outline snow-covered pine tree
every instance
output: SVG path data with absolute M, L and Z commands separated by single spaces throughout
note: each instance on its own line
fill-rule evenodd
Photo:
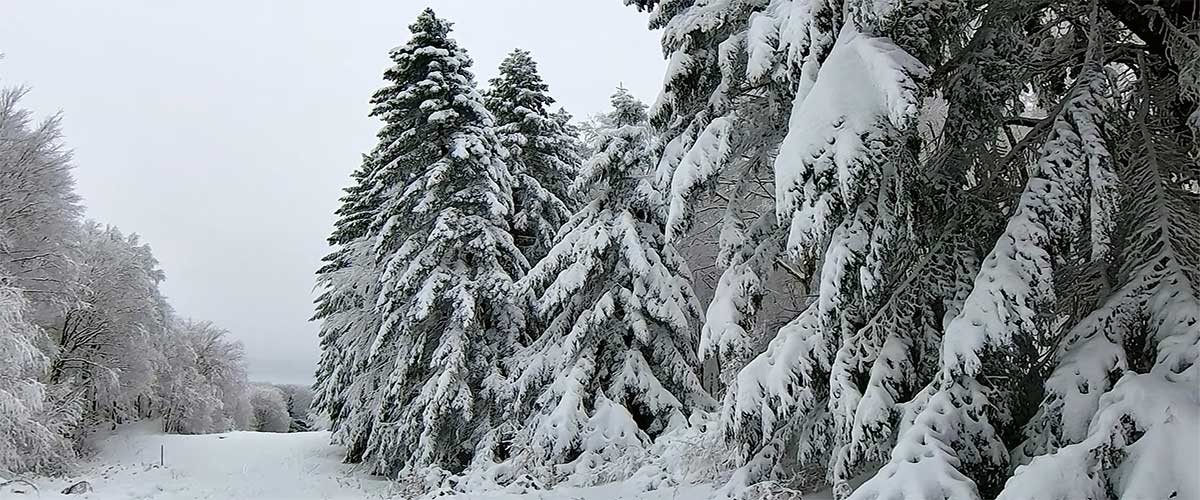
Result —
M 621 88 L 613 97 L 612 128 L 602 131 L 599 151 L 587 162 L 572 187 L 577 197 L 588 200 L 564 227 L 549 254 L 531 270 L 520 286 L 535 298 L 535 310 L 550 326 L 517 358 L 522 368 L 517 379 L 521 415 L 529 416 L 513 443 L 518 470 L 526 470 L 549 482 L 567 479 L 584 483 L 612 480 L 628 475 L 645 445 L 668 429 L 684 424 L 688 413 L 712 404 L 696 375 L 695 338 L 699 305 L 692 292 L 687 265 L 663 236 L 663 201 L 652 180 L 652 140 L 643 105 Z
M 913 198 L 912 162 L 902 140 L 917 116 L 917 79 L 925 74 L 925 67 L 886 39 L 863 34 L 847 22 L 828 56 L 820 65 L 810 87 L 797 94 L 788 133 L 775 160 L 775 185 L 779 219 L 789 228 L 787 247 L 802 261 L 820 262 L 817 299 L 791 324 L 782 329 L 765 352 L 741 370 L 726 396 L 722 427 L 746 460 L 746 467 L 735 476 L 730 488 L 783 476 L 784 446 L 791 446 L 801 465 L 828 462 L 850 438 L 849 425 L 839 386 L 830 382 L 846 375 L 847 362 L 869 362 L 876 353 L 868 347 L 866 353 L 853 343 L 866 336 L 879 346 L 884 331 L 877 323 L 896 323 L 899 319 L 875 313 L 886 300 L 888 287 L 900 271 L 893 267 L 897 241 L 907 238 Z M 944 273 L 930 275 L 931 282 L 911 291 L 915 297 L 896 298 L 940 305 L 962 269 L 959 246 L 950 242 L 948 260 L 935 263 Z M 904 324 L 939 322 L 930 318 L 904 318 Z M 787 445 L 797 435 L 801 436 L 799 444 Z M 904 308 L 892 306 L 892 315 Z M 843 353 L 846 345 L 856 350 Z
M 496 133 L 509 153 L 507 163 L 513 176 L 513 197 L 514 209 L 511 222 L 514 239 L 530 263 L 536 263 L 549 251 L 558 230 L 570 216 L 576 206 L 569 194 L 568 189 L 581 163 L 581 143 L 560 114 L 552 113 L 549 108 L 555 102 L 547 93 L 549 89 L 538 72 L 536 63 L 527 51 L 516 49 L 501 62 L 498 76 L 490 80 L 490 87 L 485 95 L 485 104 L 494 115 Z
M 468 55 L 449 35 L 451 26 L 427 8 L 411 26 L 411 41 L 390 53 L 395 64 L 384 73 L 389 84 L 374 95 L 375 113 L 385 119 L 369 194 L 383 201 L 368 229 L 381 272 L 377 306 L 382 318 L 380 329 L 369 348 L 368 375 L 382 382 L 364 458 L 375 471 L 390 476 L 431 466 L 455 473 L 465 468 L 500 417 L 510 389 L 502 362 L 514 351 L 523 326 L 523 312 L 515 303 L 513 282 L 524 274 L 528 264 L 509 234 L 511 175 L 503 162 L 504 152 L 492 129 L 492 118 L 476 89 Z
M 1106 257 L 1114 205 L 1109 201 L 1114 175 L 1106 138 L 1105 97 L 1110 92 L 1105 74 L 1101 18 L 1095 8 L 1078 18 L 1090 25 L 1086 32 L 1077 27 L 1075 40 L 1085 40 L 1086 56 L 1065 95 L 1052 112 L 1048 135 L 1008 225 L 990 252 L 960 313 L 948 324 L 941 352 L 941 372 L 908 427 L 902 430 L 888 464 L 851 496 L 856 499 L 945 497 L 970 499 L 995 497 L 1007 479 L 1009 452 L 1006 442 L 1023 423 L 1031 386 L 1036 387 L 1038 367 L 1055 356 L 1055 322 L 1067 317 L 1056 302 L 1055 280 L 1082 233 L 1092 259 L 1100 260 Z M 1041 424 L 1053 428 L 1054 414 L 1063 396 L 1086 408 L 1089 397 L 1071 398 L 1070 392 L 1108 389 L 1105 382 L 1091 388 L 1085 380 L 1073 390 L 1064 390 L 1063 379 L 1083 371 L 1094 376 L 1112 353 L 1084 348 L 1087 355 L 1100 357 L 1083 363 L 1067 355 L 1065 373 L 1051 383 L 1050 408 L 1042 410 Z M 1064 490 L 1061 483 L 1038 486 L 1016 481 L 1015 498 L 1029 498 L 1034 491 L 1046 498 L 1064 498 L 1059 493 L 1076 487 L 1065 498 L 1108 498 L 1106 480 L 1079 481 L 1111 466 L 1076 464 L 1080 475 Z M 1176 302 L 1164 309 L 1164 337 L 1183 341 L 1182 365 L 1173 363 L 1174 370 L 1183 370 L 1195 361 L 1195 332 L 1178 313 L 1189 307 Z M 1070 426 L 1109 421 L 1117 414 L 1131 418 L 1130 409 L 1117 402 L 1109 415 L 1081 411 L 1072 415 Z M 1055 437 L 1035 434 L 1035 441 L 1016 454 L 1047 452 L 1046 440 Z M 1043 460 L 1041 465 L 1077 460 L 1088 452 L 1078 448 L 1060 456 Z M 1118 451 L 1138 431 L 1125 431 L 1114 445 Z M 1144 429 L 1156 423 L 1151 416 L 1135 425 Z M 1091 317 L 1079 324 L 1096 328 Z M 1194 405 L 1194 401 L 1178 400 L 1174 404 Z M 1146 481 L 1135 479 L 1134 492 Z M 1120 397 L 1115 390 L 1103 399 Z M 1121 460 L 1110 455 L 1099 461 Z M 1085 342 L 1085 346 L 1099 346 L 1103 343 Z M 1182 299 L 1193 307 L 1194 299 Z
M 1138 81 L 1133 103 L 1137 113 L 1121 129 L 1129 131 L 1120 142 L 1120 174 L 1125 183 L 1121 206 L 1128 208 L 1113 241 L 1120 283 L 1101 305 L 1071 328 L 1056 354 L 1060 362 L 1046 382 L 1046 396 L 1038 413 L 1025 428 L 1026 441 L 1012 452 L 1019 467 L 998 498 L 1015 499 L 1198 498 L 1200 490 L 1192 471 L 1200 459 L 1200 396 L 1195 389 L 1200 383 L 1200 232 L 1200 191 L 1194 183 L 1200 169 L 1195 155 L 1196 140 L 1174 128 L 1170 117 L 1162 114 L 1181 93 L 1178 84 L 1159 74 Z
M 1018 373 L 1012 368 L 1023 358 L 1018 346 L 1030 344 L 1035 337 L 1046 334 L 1038 312 L 1053 304 L 1052 245 L 1068 236 L 1069 215 L 1079 210 L 1080 181 L 1085 178 L 1088 152 L 1079 139 L 1080 135 L 1096 131 L 1093 114 L 1097 107 L 1094 96 L 1086 89 L 1069 105 L 1043 151 L 1047 160 L 1039 164 L 1039 174 L 1032 177 L 1004 234 L 989 255 L 961 311 L 947 327 L 942 350 L 941 372 L 935 385 L 920 399 L 920 410 L 911 425 L 901 433 L 890 463 L 853 495 L 858 499 L 894 498 L 898 493 L 906 498 L 978 498 L 995 493 L 1007 465 L 1007 451 L 997 429 L 1011 420 L 1007 407 L 993 404 L 1006 396 L 988 377 L 1010 377 Z
M 779 259 L 786 228 L 774 222 L 771 166 L 787 128 L 790 106 L 797 91 L 803 90 L 801 68 L 815 69 L 831 49 L 838 9 L 824 2 L 659 1 L 629 1 L 625 3 L 650 11 L 650 27 L 663 29 L 662 49 L 669 62 L 663 89 L 650 114 L 657 128 L 662 152 L 656 171 L 657 181 L 669 200 L 667 235 L 670 242 L 689 242 L 681 248 L 688 253 L 718 254 L 717 267 L 722 271 L 707 309 L 701 340 L 701 358 L 715 357 L 726 382 L 760 347 L 769 322 L 800 306 L 786 295 L 807 293 L 813 262 L 789 263 Z M 697 208 L 701 204 L 710 215 L 715 207 L 724 213 L 707 216 L 701 230 L 715 232 L 715 251 L 696 248 L 706 242 L 691 231 Z
M 368 230 L 380 204 L 378 197 L 371 197 L 377 155 L 383 154 L 401 131 L 392 127 L 385 127 L 379 132 L 380 146 L 370 155 L 364 155 L 362 165 L 352 174 L 353 184 L 345 190 L 334 231 L 327 242 L 335 249 L 323 259 L 324 264 L 318 271 L 318 285 L 322 290 L 316 301 L 316 313 L 312 319 L 321 321 L 320 338 L 321 353 L 315 378 L 313 409 L 329 418 L 334 440 L 348 448 L 347 461 L 359 462 L 366 449 L 377 399 L 380 373 L 370 370 L 368 362 L 370 347 L 379 331 L 380 317 L 375 308 L 378 294 L 380 268 L 376 263 L 373 240 Z
M 1039 159 L 1038 148 L 1053 131 L 1067 144 L 1082 134 L 1087 161 L 1082 180 L 1069 171 L 1073 211 L 1056 219 L 1053 270 L 1038 273 L 1041 285 L 1051 281 L 1063 299 L 1036 303 L 1036 324 L 986 349 L 982 379 L 990 397 L 994 437 L 981 440 L 996 461 L 985 460 L 979 450 L 963 449 L 965 471 L 987 495 L 995 495 L 1007 476 L 1004 459 L 1041 398 L 1036 386 L 1052 370 L 1065 335 L 1109 290 L 1104 263 L 1122 244 L 1114 234 L 1116 178 L 1101 135 L 1088 124 L 1132 115 L 1130 94 L 1148 58 L 1155 74 L 1174 75 L 1180 99 L 1150 106 L 1177 127 L 1195 110 L 1195 61 L 1178 56 L 1197 46 L 1200 35 L 1177 5 L 1139 10 L 1136 5 L 1101 2 L 1099 16 L 1089 13 L 1091 6 L 1062 1 L 1032 9 L 1024 2 L 993 2 L 976 9 L 963 2 L 809 2 L 631 1 L 625 3 L 654 8 L 652 24 L 666 27 L 664 41 L 677 29 L 695 23 L 682 41 L 707 50 L 695 57 L 714 57 L 716 44 L 743 18 L 729 13 L 744 7 L 761 24 L 745 36 L 769 41 L 744 58 L 774 61 L 774 73 L 797 85 L 789 134 L 824 135 L 820 107 L 854 91 L 850 82 L 876 76 L 889 101 L 910 91 L 901 114 L 920 121 L 895 136 L 864 136 L 866 148 L 835 148 L 836 176 L 818 169 L 779 170 L 788 163 L 775 160 L 781 216 L 802 216 L 790 222 L 792 250 L 810 254 L 822 276 L 819 299 L 740 374 L 726 400 L 723 428 L 748 461 L 730 486 L 808 473 L 795 465 L 820 466 L 840 498 L 851 493 L 849 480 L 891 456 L 897 435 L 907 433 L 940 386 L 947 368 L 938 357 L 945 329 L 984 287 L 974 286 L 978 255 L 991 254 L 1019 193 Z M 853 78 L 836 78 L 838 57 L 788 50 L 782 39 L 833 40 L 836 53 L 847 32 L 835 36 L 829 27 L 843 22 L 892 60 L 917 60 L 933 69 L 928 91 L 904 84 L 904 75 L 859 70 Z M 722 293 L 710 306 L 703 344 L 708 350 L 744 338 L 744 321 L 756 304 L 737 290 L 754 290 L 756 275 L 733 262 L 721 284 L 735 293 Z M 1083 130 L 1062 132 L 1055 112 L 1073 100 L 1080 76 L 1105 74 L 1117 84 L 1093 93 L 1094 121 L 1076 109 Z M 698 110 L 718 86 L 701 78 L 686 78 L 688 57 L 670 68 L 664 92 Z M 1024 447 L 1038 455 L 1061 447 L 1053 402 Z M 1088 382 L 1087 398 L 1076 397 L 1067 419 L 1080 440 L 1100 395 L 1091 386 L 1111 387 L 1115 380 Z M 1074 68 L 1093 36 L 1082 32 L 1099 18 L 1099 36 L 1119 46 L 1085 72 Z M 870 485 L 898 494 L 898 479 L 914 479 L 913 488 L 937 488 L 938 477 L 903 474 L 878 478 Z M 728 149 L 720 140 L 682 154 L 720 159 Z M 672 213 L 682 213 L 701 191 L 672 191 Z M 1072 368 L 1066 367 L 1050 393 L 1072 394 Z M 1183 168 L 1169 178 L 1195 192 L 1195 176 Z M 676 126 L 692 120 L 692 112 L 677 104 L 669 117 Z M 881 163 L 879 139 L 905 145 Z M 871 99 L 858 99 L 848 116 L 868 117 Z M 671 180 L 712 179 L 675 167 Z M 790 135 L 779 158 L 805 148 Z M 1130 53 L 1128 43 L 1132 32 L 1148 43 Z M 1090 377 L 1110 376 L 1100 363 L 1084 372 Z M 841 88 L 833 95 L 819 91 L 823 80 Z M 815 22 L 814 14 L 825 8 L 832 23 Z M 729 117 L 750 103 L 733 99 Z M 846 201 L 876 199 L 875 208 Z M 834 128 L 860 128 L 849 119 Z M 1161 33 L 1145 27 L 1163 21 Z M 900 183 L 883 182 L 893 171 Z

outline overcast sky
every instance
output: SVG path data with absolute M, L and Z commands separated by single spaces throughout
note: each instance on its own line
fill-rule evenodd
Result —
M 33 89 L 23 103 L 41 116 L 62 111 L 67 144 L 75 151 L 76 177 L 90 217 L 138 234 L 151 245 L 168 277 L 163 289 L 180 315 L 216 321 L 246 345 L 253 380 L 310 383 L 317 356 L 316 324 L 310 323 L 313 273 L 326 248 L 337 200 L 361 154 L 372 149 L 378 123 L 367 116 L 369 95 L 381 85 L 389 49 L 407 41 L 407 27 L 426 5 L 456 23 L 454 36 L 473 56 L 478 81 L 486 83 L 505 54 L 516 46 L 532 52 L 557 101 L 578 117 L 602 111 L 618 82 L 648 102 L 655 99 L 663 68 L 656 34 L 645 29 L 645 17 L 616 0 L 396 0 L 360 1 L 296 0 L 141 1 L 5 0 L 0 31 L 0 85 L 24 84 Z

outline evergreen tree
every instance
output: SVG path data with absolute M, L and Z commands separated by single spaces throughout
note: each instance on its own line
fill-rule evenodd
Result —
M 579 141 L 567 122 L 569 115 L 552 113 L 548 109 L 555 101 L 547 94 L 548 86 L 543 81 L 529 52 L 516 49 L 501 62 L 499 76 L 490 80 L 491 87 L 485 95 L 485 104 L 496 118 L 496 132 L 509 154 L 507 162 L 513 175 L 513 192 L 514 212 L 511 218 L 514 238 L 530 263 L 534 263 L 541 259 L 553 244 L 556 233 L 569 217 L 575 206 L 567 190 L 582 161 Z
M 666 144 L 659 166 L 660 185 L 671 184 L 668 232 L 687 230 L 690 211 L 713 181 L 753 153 L 737 139 L 751 116 L 765 116 L 747 96 L 792 95 L 786 136 L 761 148 L 774 170 L 776 215 L 789 253 L 776 261 L 817 290 L 815 300 L 736 376 L 725 398 L 719 428 L 743 461 L 727 492 L 755 499 L 782 486 L 821 487 L 808 479 L 832 483 L 836 498 L 1152 498 L 1194 495 L 1172 453 L 1195 447 L 1196 432 L 1187 433 L 1200 402 L 1177 389 L 1195 381 L 1198 334 L 1195 303 L 1196 230 L 1188 230 L 1200 177 L 1193 131 L 1200 90 L 1200 35 L 1184 2 L 1054 2 L 1032 6 L 1023 2 L 729 2 L 626 0 L 651 14 L 671 61 L 661 99 L 652 114 Z M 702 350 L 719 353 L 756 350 L 747 333 L 777 236 L 753 224 L 732 253 L 704 327 Z M 865 474 L 873 478 L 856 490 L 849 479 Z M 801 472 L 801 483 L 773 484 Z
M 396 139 L 394 129 L 385 127 L 379 134 L 381 147 L 373 154 L 364 156 L 362 165 L 353 175 L 354 184 L 345 190 L 334 231 L 328 241 L 335 249 L 322 260 L 326 263 L 318 271 L 318 286 L 322 291 L 316 300 L 316 313 L 312 319 L 321 321 L 320 338 L 321 353 L 315 378 L 313 409 L 329 418 L 335 441 L 349 447 L 347 461 L 360 462 L 370 435 L 371 424 L 377 400 L 380 374 L 369 369 L 368 358 L 370 347 L 379 330 L 380 318 L 375 309 L 377 295 L 379 270 L 375 260 L 374 241 L 367 230 L 380 205 L 379 196 L 370 196 L 378 151 Z
M 704 224 L 719 227 L 717 267 L 722 271 L 707 311 L 701 338 L 701 357 L 716 357 L 726 382 L 754 353 L 767 319 L 777 315 L 788 301 L 768 294 L 768 289 L 805 293 L 814 262 L 788 263 L 781 254 L 787 234 L 786 227 L 775 222 L 772 163 L 788 126 L 790 103 L 809 85 L 818 65 L 832 48 L 836 6 L 823 2 L 714 2 L 629 0 L 625 3 L 650 11 L 650 27 L 663 29 L 662 50 L 669 62 L 661 94 L 651 110 L 651 121 L 657 126 L 661 153 L 656 168 L 656 181 L 668 198 L 667 238 L 673 242 L 696 239 L 692 231 L 697 205 L 709 202 L 705 209 L 722 208 L 720 216 Z
M 1131 117 L 1118 117 L 1123 130 L 1131 130 L 1118 143 L 1126 155 L 1119 171 L 1124 182 L 1122 204 L 1130 209 L 1118 226 L 1115 250 L 1119 251 L 1118 285 L 1098 306 L 1068 331 L 1059 353 L 1060 362 L 1045 383 L 1046 395 L 1037 413 L 1024 428 L 1027 440 L 1013 451 L 1013 459 L 1023 466 L 1006 485 L 1001 498 L 1185 498 L 1200 495 L 1188 468 L 1200 446 L 1196 408 L 1200 403 L 1195 390 L 1200 372 L 1200 232 L 1200 193 L 1177 182 L 1196 174 L 1196 160 L 1187 158 L 1188 138 L 1172 131 L 1171 120 L 1151 110 L 1168 109 L 1180 88 L 1160 75 L 1138 85 L 1133 103 L 1137 112 Z M 1191 460 L 1175 454 L 1191 450 Z M 1095 415 L 1088 421 L 1079 420 L 1078 415 Z
M 613 464 L 632 459 L 651 439 L 682 423 L 690 411 L 709 407 L 710 399 L 696 378 L 695 331 L 699 305 L 692 292 L 688 268 L 674 248 L 664 242 L 662 199 L 650 179 L 652 142 L 643 105 L 621 88 L 613 98 L 612 128 L 602 132 L 599 152 L 587 162 L 571 189 L 579 198 L 590 200 L 569 220 L 551 251 L 520 284 L 535 299 L 535 312 L 548 322 L 548 328 L 518 358 L 522 369 L 517 378 L 518 398 L 525 427 L 515 437 L 516 461 L 551 482 L 571 475 L 583 482 L 609 480 L 630 473 Z
M 382 200 L 367 230 L 380 274 L 376 306 L 381 319 L 379 331 L 368 347 L 364 376 L 381 384 L 373 394 L 369 436 L 363 458 L 378 472 L 390 476 L 430 466 L 457 472 L 466 466 L 501 416 L 502 403 L 510 396 L 503 361 L 513 353 L 523 326 L 523 313 L 513 300 L 513 282 L 522 276 L 528 265 L 509 234 L 511 176 L 502 160 L 504 154 L 492 128 L 492 119 L 476 89 L 468 55 L 450 36 L 450 24 L 426 9 L 410 27 L 412 39 L 390 53 L 395 64 L 384 73 L 389 84 L 373 96 L 374 113 L 384 119 L 380 145 L 373 154 L 369 198 Z
M 1007 226 L 986 260 L 959 314 L 949 323 L 943 343 L 941 371 L 911 425 L 899 438 L 891 461 L 879 475 L 855 493 L 857 498 L 887 497 L 892 490 L 923 497 L 942 495 L 952 498 L 978 498 L 998 491 L 1009 457 L 1000 433 L 1003 425 L 1011 425 L 1012 415 L 989 407 L 1007 399 L 1006 388 L 986 380 L 987 375 L 1023 378 L 1015 366 L 1023 360 L 1014 345 L 1027 345 L 1044 332 L 1045 323 L 1037 321 L 1039 309 L 1054 305 L 1052 252 L 1069 236 L 1072 215 L 1080 212 L 1087 181 L 1086 166 L 1108 154 L 1094 145 L 1103 144 L 1097 97 L 1093 85 L 1097 67 L 1085 67 L 1073 96 L 1065 105 L 1043 150 L 1037 173 L 1031 177 Z M 902 480 L 884 479 L 899 474 Z
M 787 248 L 797 261 L 821 263 L 815 275 L 817 297 L 797 319 L 779 331 L 771 346 L 739 373 L 726 396 L 723 425 L 729 437 L 742 449 L 750 482 L 780 477 L 781 446 L 797 434 L 809 437 L 799 444 L 798 460 L 807 464 L 827 462 L 847 443 L 855 411 L 843 407 L 850 395 L 842 396 L 835 381 L 862 376 L 843 372 L 848 366 L 837 361 L 850 355 L 873 357 L 874 353 L 842 352 L 841 345 L 870 349 L 852 344 L 866 335 L 879 336 L 884 330 L 871 324 L 873 312 L 885 301 L 884 284 L 896 272 L 888 267 L 915 207 L 901 138 L 914 120 L 917 82 L 926 69 L 888 41 L 846 28 L 841 33 L 794 113 L 774 164 L 777 216 L 787 230 Z M 939 305 L 953 292 L 960 255 L 951 253 L 949 262 L 936 262 L 944 273 L 932 277 L 922 301 Z M 907 324 L 928 322 L 919 318 L 902 318 Z M 874 321 L 894 322 L 897 318 L 877 317 Z M 892 314 L 905 311 L 897 305 Z

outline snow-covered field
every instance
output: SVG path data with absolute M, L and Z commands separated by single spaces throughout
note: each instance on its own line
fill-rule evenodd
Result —
M 185 436 L 160 434 L 151 423 L 125 427 L 115 434 L 97 441 L 98 454 L 79 466 L 77 473 L 64 478 L 35 480 L 37 491 L 23 486 L 0 491 L 0 499 L 171 500 L 200 499 L 297 500 L 402 499 L 394 484 L 366 474 L 340 462 L 344 450 L 329 445 L 328 432 L 281 434 L 245 432 Z M 642 492 L 631 486 L 617 484 L 592 488 L 566 488 L 524 495 L 494 493 L 459 496 L 457 500 L 683 500 L 706 497 L 709 490 L 703 487 L 686 487 L 664 491 Z M 95 491 L 80 495 L 60 495 L 60 490 L 79 480 L 90 481 Z M 159 466 L 161 448 L 165 465 Z

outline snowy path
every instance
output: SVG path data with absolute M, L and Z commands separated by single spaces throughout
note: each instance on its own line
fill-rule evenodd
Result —
M 402 499 L 394 490 L 392 483 L 364 474 L 340 462 L 343 450 L 329 445 L 328 432 L 281 434 L 244 432 L 190 436 L 166 435 L 152 431 L 149 425 L 122 428 L 119 433 L 99 441 L 97 456 L 79 467 L 79 473 L 67 478 L 37 481 L 38 491 L 23 495 L 8 491 L 0 492 L 0 500 L 40 499 L 133 500 L 190 500 L 194 499 L 299 500 Z M 497 493 L 459 496 L 450 500 L 687 500 L 704 496 L 705 487 L 688 487 L 670 491 L 640 492 L 630 486 L 617 484 L 594 488 L 567 488 L 525 495 Z M 60 490 L 78 480 L 88 480 L 95 490 L 88 494 L 67 496 L 59 494 Z M 165 466 L 158 467 L 160 446 L 164 449 Z
M 31 498 L 66 498 L 102 500 L 255 499 L 353 499 L 392 498 L 389 483 L 354 471 L 353 467 L 339 463 L 342 451 L 328 444 L 328 434 L 323 432 L 284 434 L 241 432 L 213 435 L 180 436 L 149 432 L 143 428 L 128 428 L 99 442 L 98 455 L 80 467 L 81 473 L 65 479 L 41 482 L 39 493 Z M 87 495 L 63 496 L 57 492 L 78 479 L 90 481 L 96 491 Z M 165 466 L 159 467 L 160 444 L 164 453 Z M 28 496 L 7 494 L 14 498 L 24 498 Z

